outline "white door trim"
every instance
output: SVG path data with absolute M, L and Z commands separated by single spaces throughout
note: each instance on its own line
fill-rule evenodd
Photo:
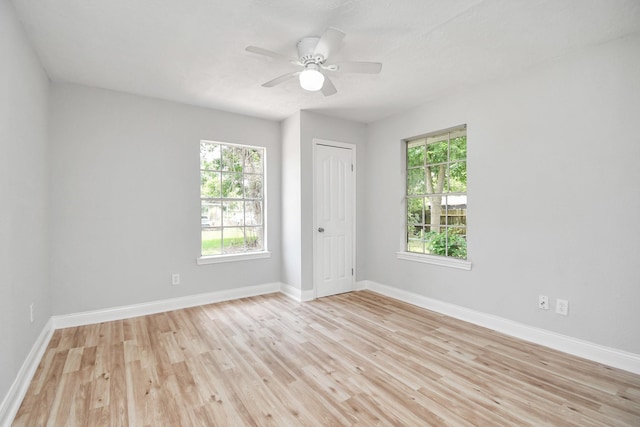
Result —
M 312 196 L 313 204 L 313 273 L 313 298 L 316 299 L 318 287 L 316 277 L 316 272 L 318 271 L 317 260 L 317 233 L 316 231 L 318 227 L 316 207 L 316 199 L 317 195 L 316 184 L 316 174 L 317 146 L 321 145 L 352 150 L 353 177 L 352 175 L 352 192 L 353 196 L 352 201 L 352 260 L 353 272 L 351 286 L 352 290 L 355 290 L 356 266 L 356 243 L 357 239 L 356 232 L 357 228 L 356 219 L 357 182 L 356 178 L 357 174 L 357 153 L 355 144 L 321 139 L 314 137 L 312 141 L 313 145 L 312 162 L 313 167 L 312 171 L 313 177 L 313 192 Z

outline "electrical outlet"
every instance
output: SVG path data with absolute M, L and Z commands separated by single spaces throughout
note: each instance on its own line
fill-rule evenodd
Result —
M 569 302 L 566 300 L 561 299 L 557 299 L 556 302 L 556 313 L 566 316 L 568 315 L 568 310 Z
M 180 275 L 177 273 L 173 273 L 171 277 L 171 284 L 174 285 L 179 285 L 180 283 Z
M 30 322 L 33 323 L 34 319 L 34 303 L 31 303 L 29 307 L 30 313 Z
M 539 298 L 538 305 L 539 309 L 547 310 L 549 309 L 549 305 L 548 296 L 544 295 L 540 295 Z

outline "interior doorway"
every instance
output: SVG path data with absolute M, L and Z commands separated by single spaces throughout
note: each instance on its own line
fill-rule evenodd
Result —
M 355 145 L 330 141 L 314 140 L 314 288 L 316 298 L 354 290 L 355 276 L 355 192 Z

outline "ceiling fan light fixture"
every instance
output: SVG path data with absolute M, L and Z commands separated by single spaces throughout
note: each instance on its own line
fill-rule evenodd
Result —
M 315 64 L 308 64 L 305 69 L 305 70 L 300 73 L 299 78 L 300 84 L 303 89 L 310 91 L 317 91 L 323 88 L 325 78 L 323 74 L 318 71 L 318 66 Z

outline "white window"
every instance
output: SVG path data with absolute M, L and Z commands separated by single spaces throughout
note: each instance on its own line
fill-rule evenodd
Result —
M 406 252 L 462 259 L 467 260 L 467 173 L 466 160 L 467 144 L 466 125 L 414 138 L 406 141 Z
M 201 212 L 201 257 L 208 257 L 266 251 L 265 242 L 265 201 L 264 196 L 265 148 L 208 141 L 200 141 Z

